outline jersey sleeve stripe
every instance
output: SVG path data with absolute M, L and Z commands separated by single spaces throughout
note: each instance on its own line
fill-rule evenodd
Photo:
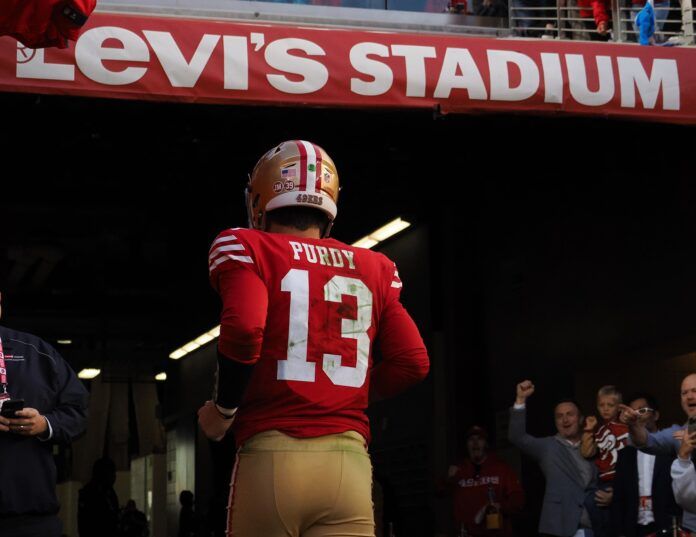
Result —
M 209 256 L 209 260 L 212 261 L 219 253 L 231 251 L 241 251 L 245 249 L 244 245 L 238 244 L 232 244 L 234 245 L 221 246 L 212 251 Z
M 219 237 L 215 239 L 215 240 L 212 244 L 210 250 L 215 249 L 216 245 L 227 242 L 236 241 L 237 241 L 237 237 L 233 235 L 227 235 L 225 236 Z
M 210 264 L 210 272 L 211 272 L 220 265 L 225 262 L 230 260 L 253 264 L 253 259 L 249 256 L 241 256 L 229 254 L 225 254 Z
M 399 282 L 395 281 L 394 280 L 391 284 L 391 287 L 396 288 L 402 288 L 403 286 L 403 284 Z

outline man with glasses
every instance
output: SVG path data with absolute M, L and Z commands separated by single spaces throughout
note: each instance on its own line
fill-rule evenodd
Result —
M 668 455 L 654 455 L 642 452 L 631 446 L 627 446 L 619 452 L 615 470 L 613 501 L 611 505 L 611 517 L 613 534 L 628 537 L 642 537 L 671 529 L 673 517 L 681 514 L 672 493 L 670 470 L 672 457 Z M 651 394 L 635 394 L 629 401 L 629 407 L 637 413 L 644 422 L 646 430 L 650 433 L 658 432 L 657 422 L 660 416 L 656 400 Z
M 678 453 L 681 446 L 681 434 L 684 430 L 684 426 L 672 425 L 671 427 L 653 432 L 647 429 L 648 412 L 641 414 L 630 406 L 622 405 L 621 421 L 628 425 L 632 443 L 643 452 L 658 455 L 667 455 L 673 459 Z M 687 417 L 696 417 L 696 374 L 692 373 L 686 376 L 681 383 L 681 406 Z M 691 532 L 696 532 L 696 512 L 687 511 L 683 512 L 682 527 Z

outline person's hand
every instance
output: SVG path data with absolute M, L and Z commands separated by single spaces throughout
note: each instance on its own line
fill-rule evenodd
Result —
M 525 404 L 527 398 L 533 394 L 535 390 L 534 384 L 529 380 L 525 380 L 517 385 L 516 394 L 516 404 Z
M 452 479 L 457 473 L 459 468 L 455 465 L 450 465 L 448 469 L 447 475 L 449 479 Z
M 696 446 L 696 431 L 689 435 L 686 429 L 681 429 L 683 430 L 676 431 L 673 436 L 677 439 L 681 441 L 678 453 L 679 458 L 686 460 L 690 459 L 693 451 Z
M 594 416 L 589 416 L 585 419 L 584 432 L 593 432 L 597 425 L 597 418 Z
M 40 414 L 38 410 L 30 407 L 26 407 L 20 410 L 15 413 L 16 418 L 6 419 L 9 430 L 10 432 L 26 436 L 36 436 L 45 434 L 48 429 L 48 424 L 44 416 Z
M 609 488 L 606 490 L 597 490 L 595 493 L 595 501 L 598 507 L 606 507 L 610 506 L 613 498 L 613 489 Z
M 9 426 L 9 419 L 0 416 L 0 432 L 8 432 L 10 431 Z
M 477 513 L 474 518 L 474 522 L 478 525 L 482 524 L 485 517 L 486 511 L 489 505 L 487 502 Z M 501 507 L 500 503 L 495 502 L 491 505 L 494 505 L 498 510 L 500 513 Z
M 597 26 L 597 31 L 600 35 L 604 35 L 608 33 L 608 26 L 606 21 L 601 21 Z
M 635 425 L 645 420 L 641 420 L 641 415 L 635 410 L 629 406 L 623 404 L 619 404 L 620 415 L 619 420 L 623 423 L 627 425 Z
M 235 419 L 233 418 L 227 419 L 223 417 L 216 407 L 214 402 L 209 400 L 198 410 L 198 422 L 201 429 L 208 439 L 215 441 L 221 441 L 227 433 Z

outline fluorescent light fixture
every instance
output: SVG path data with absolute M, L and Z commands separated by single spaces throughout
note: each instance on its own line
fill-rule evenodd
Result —
M 101 370 L 100 369 L 90 368 L 84 368 L 78 373 L 78 377 L 82 379 L 92 379 L 96 377 L 100 374 Z
M 191 352 L 212 341 L 219 336 L 220 331 L 220 327 L 219 325 L 201 335 L 172 352 L 169 356 L 172 359 L 177 360 L 182 358 Z
M 197 342 L 193 341 L 187 343 L 182 347 L 185 352 L 186 350 L 186 353 L 189 353 L 199 348 L 201 346 Z
M 353 246 L 370 249 L 377 245 L 379 243 L 391 237 L 407 228 L 412 224 L 400 218 L 397 218 L 355 242 Z
M 367 236 L 353 243 L 353 246 L 362 248 L 369 249 L 378 244 L 379 242 L 380 241 L 374 239 L 369 236 Z
M 72 340 L 70 339 L 58 339 L 57 342 L 58 344 L 63 345 L 70 345 L 72 344 Z
M 187 354 L 181 347 L 170 354 L 169 357 L 172 359 L 177 360 L 181 358 L 186 354 Z
M 167 380 L 167 376 L 166 372 L 161 372 L 156 375 L 155 376 L 155 380 L 158 381 L 165 381 Z
M 206 344 L 214 339 L 214 336 L 211 335 L 207 332 L 200 336 L 195 339 L 194 342 L 201 346 Z
M 376 239 L 376 240 L 381 242 L 398 233 L 409 227 L 410 223 L 401 219 L 402 218 L 397 218 L 370 234 L 372 238 Z

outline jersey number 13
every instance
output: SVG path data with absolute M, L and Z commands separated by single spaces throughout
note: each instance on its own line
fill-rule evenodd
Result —
M 357 319 L 342 319 L 342 337 L 357 339 L 357 358 L 355 367 L 341 365 L 343 359 L 340 355 L 324 353 L 322 367 L 324 372 L 335 385 L 359 388 L 364 384 L 367 375 L 370 340 L 367 332 L 371 325 L 372 307 L 372 293 L 364 283 L 358 279 L 335 275 L 324 285 L 324 300 L 330 302 L 342 302 L 343 295 L 355 296 L 357 301 Z M 309 312 L 309 271 L 299 269 L 291 269 L 281 281 L 281 291 L 290 293 L 290 311 L 287 359 L 278 360 L 277 375 L 278 380 L 315 382 L 316 363 L 307 361 L 308 328 Z

